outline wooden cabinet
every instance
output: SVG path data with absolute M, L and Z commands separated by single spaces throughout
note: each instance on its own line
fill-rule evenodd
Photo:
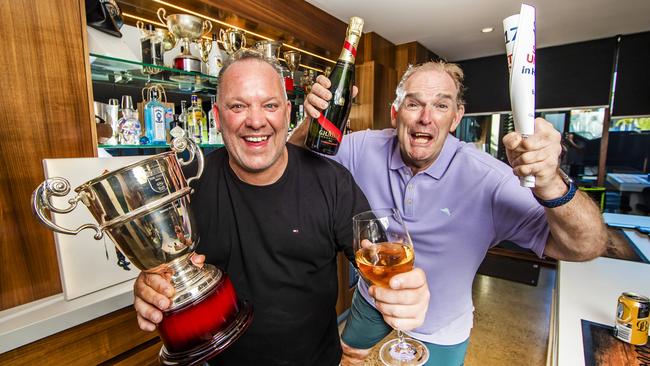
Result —
M 77 365 L 81 366 L 90 365 L 158 365 L 157 356 L 162 344 L 156 332 L 142 332 L 138 327 L 133 307 L 130 306 L 104 316 L 13 350 L 0 354 L 0 365 L 32 365 L 44 363 L 55 365 Z

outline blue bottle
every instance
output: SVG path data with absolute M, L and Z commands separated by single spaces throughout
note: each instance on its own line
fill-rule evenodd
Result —
M 151 89 L 151 100 L 144 106 L 144 114 L 146 134 L 145 134 L 151 144 L 166 144 L 166 133 L 165 106 L 158 100 L 158 91 L 155 89 Z

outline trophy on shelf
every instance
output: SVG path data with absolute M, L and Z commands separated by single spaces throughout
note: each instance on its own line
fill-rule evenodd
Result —
M 137 21 L 136 25 L 142 36 L 141 40 L 142 62 L 153 66 L 143 66 L 143 73 L 148 74 L 155 74 L 160 73 L 163 69 L 155 66 L 164 66 L 163 57 L 163 53 L 172 49 L 175 44 L 175 38 L 165 29 L 159 28 L 155 28 L 150 24 L 145 25 L 143 21 Z
M 220 28 L 219 38 L 224 46 L 225 51 L 230 55 L 234 54 L 236 52 L 241 49 L 246 47 L 246 39 L 245 35 L 243 31 L 239 29 L 230 28 L 226 30 Z
M 325 76 L 329 78 L 330 73 L 331 75 L 332 67 L 330 66 L 326 66 L 324 72 L 324 76 Z
M 308 94 L 311 90 L 311 88 L 315 81 L 317 75 L 315 70 L 305 70 L 301 78 L 301 84 L 302 84 L 306 94 Z
M 165 8 L 159 8 L 157 12 L 158 17 L 162 23 L 166 24 L 169 31 L 174 38 L 182 42 L 182 50 L 180 55 L 174 58 L 174 68 L 186 71 L 201 73 L 201 60 L 197 57 L 193 56 L 190 51 L 190 44 L 194 42 L 199 42 L 203 35 L 210 32 L 212 28 L 212 23 L 207 20 L 202 20 L 199 17 L 187 14 L 178 14 L 166 15 Z
M 157 329 L 164 343 L 159 356 L 162 365 L 197 365 L 213 357 L 234 342 L 250 325 L 253 313 L 251 304 L 238 300 L 234 287 L 226 273 L 215 267 L 207 264 L 200 268 L 192 264 L 190 259 L 199 240 L 190 206 L 192 189 L 188 184 L 202 175 L 204 160 L 200 149 L 187 137 L 172 140 L 172 151 L 165 152 L 100 176 L 84 183 L 75 189 L 76 196 L 68 200 L 69 208 L 56 208 L 51 201 L 52 196 L 65 197 L 70 191 L 70 183 L 64 178 L 56 177 L 45 180 L 32 194 L 32 209 L 39 220 L 50 229 L 60 233 L 74 235 L 85 229 L 95 230 L 94 238 L 98 240 L 106 233 L 132 263 L 140 270 L 151 273 L 169 274 L 176 291 L 170 308 L 166 311 Z M 47 215 L 47 211 L 62 214 L 72 212 L 80 201 L 86 206 L 98 223 L 85 223 L 74 230 L 56 225 Z M 197 158 L 197 175 L 186 180 L 181 168 Z M 177 155 L 186 151 L 190 154 L 187 161 Z
M 297 51 L 287 51 L 283 53 L 283 58 L 285 62 L 290 73 L 290 76 L 285 78 L 285 84 L 288 90 L 293 90 L 294 86 L 295 71 L 297 70 L 300 64 L 301 54 Z
M 200 53 L 202 61 L 207 64 L 209 60 L 209 55 L 211 51 L 213 46 L 212 41 L 211 39 L 203 38 L 197 41 L 197 42 L 199 46 Z
M 266 40 L 255 42 L 254 49 L 261 53 L 267 58 L 278 61 L 279 57 L 279 52 L 282 45 L 281 42 Z

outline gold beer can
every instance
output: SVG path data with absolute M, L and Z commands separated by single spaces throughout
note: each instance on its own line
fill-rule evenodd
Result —
M 618 299 L 614 336 L 621 340 L 634 345 L 643 345 L 647 343 L 648 339 L 648 327 L 650 319 L 650 300 L 648 297 L 629 292 L 624 292 Z

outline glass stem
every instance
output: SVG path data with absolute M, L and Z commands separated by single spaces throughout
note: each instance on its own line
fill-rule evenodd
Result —
M 398 343 L 398 347 L 401 349 L 406 349 L 410 346 L 405 342 L 403 333 L 401 330 L 397 330 Z

